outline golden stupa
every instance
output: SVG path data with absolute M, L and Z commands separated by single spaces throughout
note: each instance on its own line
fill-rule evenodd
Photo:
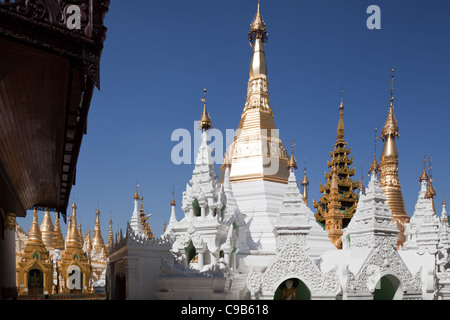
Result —
M 224 162 L 221 168 L 221 176 L 223 176 L 226 166 L 231 164 L 230 179 L 231 183 L 262 180 L 287 183 L 289 174 L 288 165 L 289 157 L 283 144 L 278 135 L 278 131 L 274 122 L 274 115 L 270 105 L 270 101 L 268 89 L 267 67 L 265 57 L 264 46 L 268 39 L 266 26 L 261 15 L 260 6 L 258 1 L 257 12 L 251 24 L 251 28 L 248 35 L 248 39 L 253 50 L 249 72 L 249 78 L 247 86 L 247 97 L 238 128 L 233 142 L 228 148 L 224 157 Z
M 394 74 L 394 69 L 392 69 L 391 96 L 388 114 L 385 124 L 383 128 L 381 137 L 384 144 L 380 161 L 380 185 L 386 196 L 389 209 L 392 211 L 393 219 L 397 224 L 399 230 L 397 246 L 402 246 L 406 239 L 404 232 L 404 224 L 410 220 L 406 212 L 401 189 L 398 173 L 399 168 L 398 153 L 395 142 L 395 138 L 400 136 L 399 135 L 398 125 L 394 113 L 394 108 L 393 104 L 394 98 L 393 94 Z

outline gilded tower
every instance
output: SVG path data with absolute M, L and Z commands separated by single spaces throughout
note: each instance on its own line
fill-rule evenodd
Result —
M 330 209 L 329 205 L 331 200 L 331 190 L 333 181 L 333 172 L 335 169 L 337 175 L 336 180 L 340 206 L 338 210 L 343 213 L 342 221 L 339 228 L 345 228 L 351 220 L 356 209 L 358 198 L 358 194 L 354 191 L 360 187 L 360 181 L 355 181 L 351 178 L 355 175 L 355 168 L 349 169 L 353 162 L 353 158 L 349 158 L 352 149 L 347 148 L 347 144 L 344 138 L 344 126 L 343 115 L 344 105 L 342 97 L 339 109 L 339 120 L 337 130 L 337 140 L 332 151 L 330 153 L 331 161 L 326 161 L 330 171 L 325 173 L 325 178 L 327 181 L 324 186 L 320 185 L 320 191 L 323 195 L 318 202 L 313 199 L 313 207 L 318 209 L 315 215 L 316 220 L 327 229 L 327 217 L 331 216 L 327 213 Z M 334 202 L 333 206 L 337 205 Z
M 249 78 L 247 86 L 247 96 L 238 129 L 233 142 L 229 147 L 224 157 L 224 163 L 221 169 L 222 177 L 227 164 L 231 164 L 230 179 L 231 183 L 260 180 L 279 182 L 287 184 L 289 173 L 287 168 L 289 159 L 285 147 L 279 138 L 273 117 L 274 115 L 269 102 L 267 70 L 264 47 L 268 39 L 268 34 L 260 10 L 260 5 L 258 1 L 257 12 L 252 22 L 248 38 L 250 45 L 253 49 L 249 72 Z
M 339 171 L 337 166 L 333 166 L 330 172 L 331 178 L 330 191 L 327 198 L 327 209 L 324 213 L 325 229 L 328 233 L 329 237 L 331 241 L 338 249 L 342 248 L 342 239 L 343 230 L 342 232 L 343 225 L 344 213 L 345 211 L 341 210 L 341 197 L 339 192 L 338 177 L 338 171 Z
M 388 115 L 384 126 L 382 130 L 381 138 L 384 143 L 380 161 L 380 185 L 386 196 L 389 209 L 392 211 L 393 221 L 397 221 L 397 226 L 400 231 L 398 235 L 398 246 L 402 246 L 405 240 L 406 240 L 404 232 L 404 224 L 410 221 L 406 212 L 402 195 L 401 186 L 398 175 L 398 165 L 399 165 L 397 148 L 396 147 L 395 138 L 400 136 L 397 123 L 394 113 L 393 99 L 394 69 L 392 69 L 391 96 Z

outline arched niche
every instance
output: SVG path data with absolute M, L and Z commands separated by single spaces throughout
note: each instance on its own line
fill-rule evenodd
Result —
M 274 296 L 274 300 L 311 300 L 311 293 L 309 289 L 305 283 L 299 279 L 295 278 L 290 278 L 285 280 L 280 284 L 275 292 Z
M 373 296 L 373 300 L 399 300 L 403 299 L 403 292 L 400 281 L 395 275 L 388 274 L 381 277 L 376 286 Z

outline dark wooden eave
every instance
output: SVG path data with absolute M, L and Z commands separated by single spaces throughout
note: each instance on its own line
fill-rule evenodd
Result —
M 83 136 L 86 132 L 87 118 L 94 87 L 99 87 L 99 65 L 106 29 L 103 25 L 103 19 L 109 5 L 109 0 L 69 0 L 65 1 L 53 0 L 17 0 L 12 3 L 4 0 L 0 0 L 0 208 L 5 212 L 11 212 L 19 216 L 25 216 L 28 209 L 34 206 L 45 207 L 61 212 L 65 218 L 70 192 L 75 180 L 76 166 Z M 82 9 L 82 29 L 68 30 L 66 23 L 65 8 L 71 3 L 79 5 Z

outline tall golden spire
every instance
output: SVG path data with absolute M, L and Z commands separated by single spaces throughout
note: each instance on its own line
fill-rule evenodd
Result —
M 251 47 L 253 47 L 253 51 L 251 63 L 249 72 L 250 78 L 259 74 L 267 75 L 267 68 L 265 58 L 264 50 L 264 46 L 268 40 L 268 36 L 265 23 L 264 22 L 260 10 L 260 1 L 258 0 L 257 12 L 251 24 L 251 28 L 248 34 L 248 39 Z
M 322 225 L 326 226 L 328 222 L 326 217 L 331 217 L 327 213 L 329 210 L 328 206 L 330 202 L 330 196 L 333 171 L 337 170 L 337 176 L 338 192 L 342 197 L 339 202 L 341 206 L 339 211 L 343 216 L 343 220 L 339 224 L 344 228 L 348 225 L 356 209 L 358 198 L 358 194 L 354 191 L 359 188 L 359 181 L 354 181 L 352 177 L 355 175 L 355 168 L 351 169 L 350 167 L 353 163 L 353 157 L 350 157 L 351 149 L 347 147 L 347 143 L 344 138 L 344 130 L 345 132 L 343 117 L 344 104 L 343 99 L 343 89 L 341 92 L 341 99 L 339 107 L 339 119 L 337 129 L 337 139 L 330 154 L 331 160 L 326 162 L 331 171 L 325 173 L 326 182 L 324 186 L 319 185 L 319 191 L 323 194 L 318 203 L 313 199 L 313 207 L 318 209 L 315 215 L 316 220 Z
M 391 95 L 388 116 L 382 131 L 381 139 L 384 143 L 384 145 L 381 156 L 380 167 L 380 184 L 387 199 L 388 206 L 392 213 L 394 221 L 397 221 L 397 225 L 399 230 L 397 246 L 402 246 L 406 238 L 404 234 L 404 224 L 410 221 L 406 211 L 401 190 L 401 186 L 398 175 L 398 154 L 394 138 L 399 137 L 399 132 L 397 122 L 394 113 L 394 107 L 393 103 L 394 99 L 394 69 L 392 69 Z
M 273 112 L 270 106 L 270 99 L 268 89 L 267 69 L 264 48 L 268 38 L 266 26 L 262 18 L 259 0 L 255 17 L 252 21 L 248 38 L 250 45 L 253 49 L 250 65 L 249 78 L 247 85 L 247 96 L 239 125 L 234 141 L 228 148 L 224 158 L 224 163 L 221 168 L 221 176 L 223 178 L 226 166 L 231 165 L 230 178 L 231 183 L 261 180 L 278 182 L 287 184 L 289 175 L 288 163 L 289 155 L 278 135 L 278 131 L 274 123 Z
M 97 207 L 95 218 L 94 233 L 93 237 L 91 241 L 93 249 L 97 251 L 97 252 L 101 252 L 102 249 L 104 249 L 104 241 L 101 235 L 100 224 L 100 212 L 98 206 Z

